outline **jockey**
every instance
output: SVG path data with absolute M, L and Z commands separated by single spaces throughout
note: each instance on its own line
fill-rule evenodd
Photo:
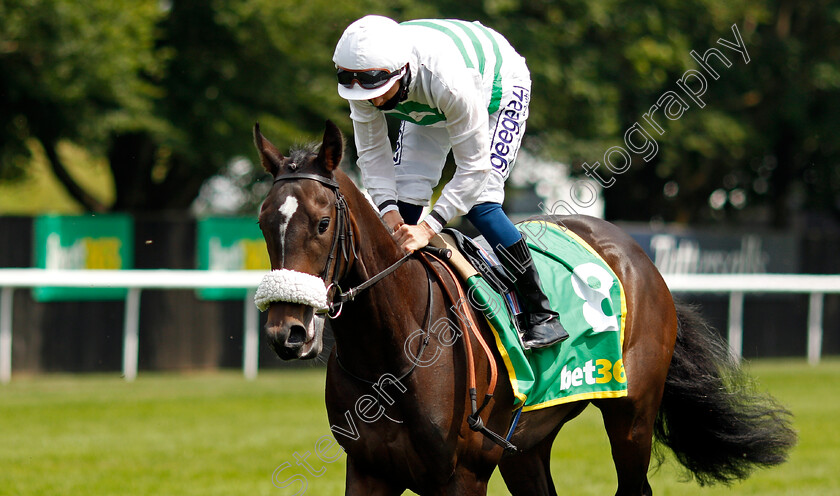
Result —
M 569 338 L 545 296 L 526 242 L 502 209 L 504 186 L 519 149 L 528 114 L 530 95 L 530 75 L 524 60 L 504 37 L 479 23 L 454 20 L 414 20 L 399 24 L 387 17 L 369 15 L 349 25 L 336 46 L 333 60 L 337 67 L 338 94 L 349 101 L 362 180 L 398 244 L 408 252 L 422 248 L 455 216 L 465 215 L 490 244 L 510 274 L 516 277 L 515 287 L 527 315 L 522 338 L 525 348 L 542 348 Z M 450 148 L 457 168 L 428 215 L 419 223 L 423 208 L 430 204 L 433 189 L 439 181 Z M 391 150 L 385 113 L 401 120 L 395 152 Z

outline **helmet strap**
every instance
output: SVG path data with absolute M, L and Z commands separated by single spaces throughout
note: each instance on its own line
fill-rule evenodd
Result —
M 376 108 L 382 111 L 390 111 L 395 109 L 397 105 L 406 99 L 408 94 L 411 78 L 410 70 L 406 64 L 406 74 L 397 81 L 401 88 L 395 93 L 393 97 Z
M 400 89 L 397 94 L 398 98 L 398 103 L 404 102 L 407 98 L 410 87 L 411 79 L 411 75 L 410 68 L 408 64 L 406 64 L 406 74 L 400 80 Z

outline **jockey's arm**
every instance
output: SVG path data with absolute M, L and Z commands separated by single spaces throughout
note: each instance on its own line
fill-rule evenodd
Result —
M 396 204 L 397 197 L 395 173 L 393 162 L 393 154 L 388 135 L 388 130 L 386 118 L 381 112 L 366 101 L 350 101 L 351 117 L 354 127 L 354 137 L 358 155 L 357 163 L 361 171 L 363 184 L 386 221 L 385 214 L 392 211 L 398 212 Z M 389 223 L 389 227 L 393 230 L 396 226 Z
M 480 79 L 473 79 L 471 73 L 463 73 L 463 77 L 446 85 L 441 84 L 442 91 L 438 92 L 437 104 L 446 117 L 446 126 L 450 139 L 456 170 L 452 178 L 444 187 L 430 214 L 425 220 L 435 232 L 439 232 L 448 221 L 455 217 L 466 214 L 475 204 L 489 179 L 492 168 L 490 161 L 490 146 L 488 116 L 483 96 Z

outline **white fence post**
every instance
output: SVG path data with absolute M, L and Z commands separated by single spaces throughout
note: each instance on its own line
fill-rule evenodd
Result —
M 123 373 L 125 380 L 129 382 L 134 381 L 137 375 L 139 355 L 139 335 L 140 298 L 141 290 L 138 288 L 129 288 L 125 304 L 124 326 L 123 361 Z
M 728 326 L 728 340 L 730 349 L 734 356 L 740 360 L 743 354 L 743 313 L 744 293 L 739 291 L 734 291 L 730 293 L 729 303 Z
M 257 378 L 258 369 L 259 347 L 259 311 L 254 303 L 255 290 L 249 290 L 244 301 L 244 326 L 243 349 L 243 372 L 246 379 L 251 380 Z
M 807 351 L 809 364 L 816 365 L 820 362 L 823 334 L 822 320 L 823 314 L 824 294 L 820 292 L 815 292 L 810 294 L 809 305 L 808 328 L 808 342 Z
M 6 384 L 11 381 L 12 343 L 13 293 L 14 287 L 3 287 L 0 293 L 0 384 Z

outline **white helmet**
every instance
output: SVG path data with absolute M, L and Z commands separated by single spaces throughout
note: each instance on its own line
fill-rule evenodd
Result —
M 348 100 L 368 100 L 382 95 L 388 91 L 394 82 L 405 74 L 402 70 L 409 61 L 411 49 L 398 23 L 386 17 L 374 15 L 368 15 L 354 22 L 347 27 L 337 44 L 333 58 L 337 68 L 340 82 L 337 87 L 339 95 Z

